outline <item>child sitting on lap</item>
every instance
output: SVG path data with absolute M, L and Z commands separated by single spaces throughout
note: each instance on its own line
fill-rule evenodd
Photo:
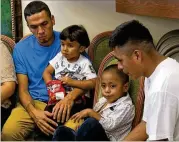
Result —
M 107 141 L 109 140 L 114 141 L 118 141 L 123 139 L 130 131 L 132 126 L 132 122 L 135 114 L 135 109 L 131 99 L 128 93 L 129 77 L 117 68 L 117 64 L 106 67 L 102 74 L 101 83 L 102 94 L 103 96 L 99 101 L 94 107 L 94 109 L 86 109 L 79 112 L 73 115 L 70 119 L 75 122 L 85 118 L 84 123 L 75 131 L 67 127 L 63 126 L 58 126 L 58 127 L 52 139 L 56 141 L 61 140 L 66 140 L 89 141 Z

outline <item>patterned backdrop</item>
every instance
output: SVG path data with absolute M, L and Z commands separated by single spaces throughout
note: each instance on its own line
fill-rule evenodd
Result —
M 16 42 L 17 42 L 21 39 L 23 35 L 22 26 L 22 13 L 21 0 L 1 0 L 1 34 L 4 35 L 5 35 L 11 38 Z
M 6 35 L 12 38 L 13 38 L 12 33 L 12 23 L 11 8 L 11 4 L 10 0 L 1 0 L 1 34 Z

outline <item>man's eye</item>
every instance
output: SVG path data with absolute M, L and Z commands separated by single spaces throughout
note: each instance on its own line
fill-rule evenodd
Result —
M 31 29 L 37 29 L 37 26 L 30 26 Z
M 46 26 L 48 23 L 49 22 L 44 22 L 43 21 L 42 26 Z

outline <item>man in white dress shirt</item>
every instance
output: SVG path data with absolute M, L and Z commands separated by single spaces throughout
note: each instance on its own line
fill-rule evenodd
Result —
M 118 59 L 118 68 L 122 70 L 133 78 L 136 79 L 141 76 L 145 76 L 145 100 L 143 117 L 141 123 L 136 126 L 129 134 L 124 140 L 128 141 L 139 140 L 137 141 L 148 140 L 164 140 L 179 141 L 179 78 L 179 63 L 175 60 L 161 55 L 156 51 L 153 39 L 148 29 L 136 20 L 131 20 L 133 21 L 126 22 L 118 26 L 113 32 L 109 42 L 110 47 L 114 49 L 113 55 Z

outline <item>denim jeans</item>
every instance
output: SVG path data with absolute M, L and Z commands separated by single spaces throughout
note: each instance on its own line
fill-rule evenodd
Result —
M 85 121 L 79 128 L 76 132 L 70 128 L 63 126 L 59 126 L 56 130 L 53 136 L 52 140 L 55 141 L 109 141 L 109 139 L 106 134 L 105 131 L 99 122 L 99 121 L 93 118 L 87 118 Z

